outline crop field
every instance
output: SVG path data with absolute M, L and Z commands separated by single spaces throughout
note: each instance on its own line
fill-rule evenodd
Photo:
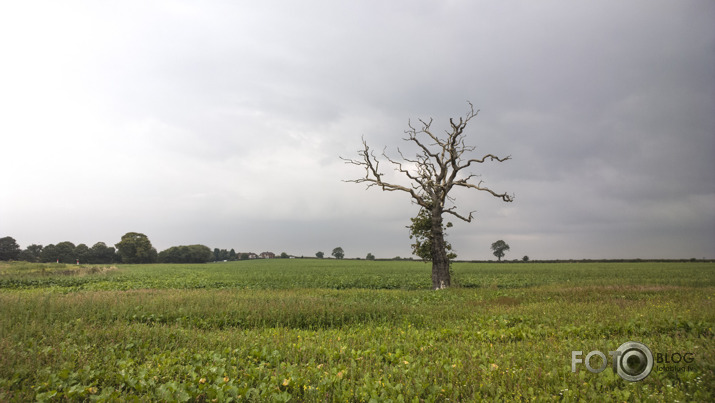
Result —
M 454 263 L 453 270 L 458 286 L 442 291 L 430 291 L 430 266 L 421 262 L 296 259 L 277 259 L 192 265 L 123 265 L 99 267 L 56 264 L 0 263 L 0 401 L 182 401 L 409 402 L 503 400 L 544 401 L 713 401 L 715 394 L 715 262 L 534 263 Z M 610 353 L 627 341 L 642 342 L 654 355 L 653 372 L 640 382 L 627 382 L 612 370 Z M 595 350 L 605 353 L 609 367 L 595 374 L 580 362 L 572 373 L 572 351 L 583 351 L 582 359 Z M 594 355 L 589 366 L 600 368 L 599 355 Z

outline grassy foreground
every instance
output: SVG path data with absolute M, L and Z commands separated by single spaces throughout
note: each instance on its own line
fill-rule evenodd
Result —
M 105 268 L 49 264 L 0 263 L 0 401 L 458 401 L 491 400 L 572 401 L 581 399 L 615 401 L 712 401 L 715 394 L 715 263 L 666 263 L 454 264 L 454 272 L 460 287 L 437 292 L 430 291 L 429 266 L 419 262 L 379 262 L 294 259 L 193 265 L 142 265 Z M 653 372 L 641 382 L 626 382 L 609 368 L 600 373 L 591 373 L 581 364 L 577 373 L 571 373 L 571 350 L 610 352 L 629 340 L 641 342 L 672 361 L 655 364 Z M 671 362 L 691 352 L 692 362 Z

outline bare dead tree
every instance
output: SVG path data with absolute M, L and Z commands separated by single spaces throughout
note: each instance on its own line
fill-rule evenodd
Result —
M 510 156 L 501 158 L 489 153 L 480 158 L 466 158 L 465 154 L 473 152 L 476 147 L 466 145 L 464 131 L 470 120 L 477 116 L 479 110 L 475 111 L 473 105 L 469 103 L 470 108 L 465 117 L 459 117 L 458 121 L 450 119 L 451 130 L 446 131 L 447 138 L 437 136 L 432 129 L 433 119 L 426 121 L 420 119 L 419 128 L 414 127 L 410 121 L 403 140 L 416 144 L 418 152 L 414 158 L 407 158 L 398 147 L 401 162 L 391 158 L 383 151 L 382 156 L 400 173 L 410 180 L 409 186 L 385 182 L 380 169 L 380 161 L 363 138 L 363 149 L 358 151 L 359 160 L 340 157 L 347 163 L 365 168 L 365 177 L 345 182 L 366 183 L 368 188 L 375 186 L 379 187 L 384 191 L 401 191 L 409 194 L 414 202 L 429 213 L 431 220 L 432 262 L 432 284 L 434 289 L 442 289 L 450 286 L 449 260 L 447 255 L 443 230 L 443 214 L 447 213 L 467 222 L 472 222 L 474 210 L 465 215 L 457 212 L 454 204 L 454 199 L 448 195 L 456 186 L 486 192 L 506 202 L 512 202 L 515 196 L 504 193 L 498 193 L 485 186 L 482 179 L 474 183 L 473 179 L 479 176 L 468 171 L 472 164 L 479 164 L 489 161 L 505 162 Z

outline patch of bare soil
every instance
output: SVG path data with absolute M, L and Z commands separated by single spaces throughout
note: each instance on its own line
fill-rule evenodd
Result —
M 98 274 L 101 274 L 117 270 L 119 269 L 115 266 L 94 266 L 90 267 L 80 267 L 74 270 L 70 269 L 52 272 L 44 272 L 43 274 L 51 275 L 82 276 Z

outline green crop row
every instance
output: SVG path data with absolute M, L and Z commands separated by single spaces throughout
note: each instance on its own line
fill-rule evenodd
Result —
M 715 394 L 715 268 L 712 264 L 678 263 L 524 265 L 455 264 L 457 277 L 482 281 L 475 285 L 436 292 L 407 285 L 428 275 L 429 267 L 417 262 L 345 262 L 292 260 L 204 265 L 168 265 L 122 266 L 108 271 L 69 266 L 65 268 L 0 266 L 0 275 L 6 280 L 87 280 L 71 286 L 27 284 L 0 289 L 0 401 L 353 401 L 360 402 L 520 400 L 531 401 L 712 401 Z M 655 365 L 653 372 L 641 382 L 626 382 L 610 369 L 596 374 L 581 367 L 571 373 L 571 351 L 611 351 L 630 339 L 646 344 L 653 352 L 681 356 L 691 352 L 692 361 Z M 396 281 L 395 290 L 373 287 L 381 276 Z M 362 285 L 344 288 L 331 286 L 339 279 Z
M 106 268 L 102 267 L 28 263 L 0 264 L 0 289 L 43 289 L 52 288 L 62 291 L 95 290 L 123 290 L 153 288 L 196 289 L 242 288 L 253 289 L 329 288 L 334 289 L 364 288 L 369 289 L 431 289 L 430 264 L 413 261 L 376 261 L 301 259 L 273 259 L 192 265 L 184 264 L 122 265 Z M 674 285 L 692 287 L 715 286 L 714 264 L 710 262 L 642 262 L 638 263 L 554 263 L 542 264 L 457 263 L 453 264 L 454 280 L 458 286 L 468 288 L 518 288 L 556 284 L 568 286 L 601 285 Z

